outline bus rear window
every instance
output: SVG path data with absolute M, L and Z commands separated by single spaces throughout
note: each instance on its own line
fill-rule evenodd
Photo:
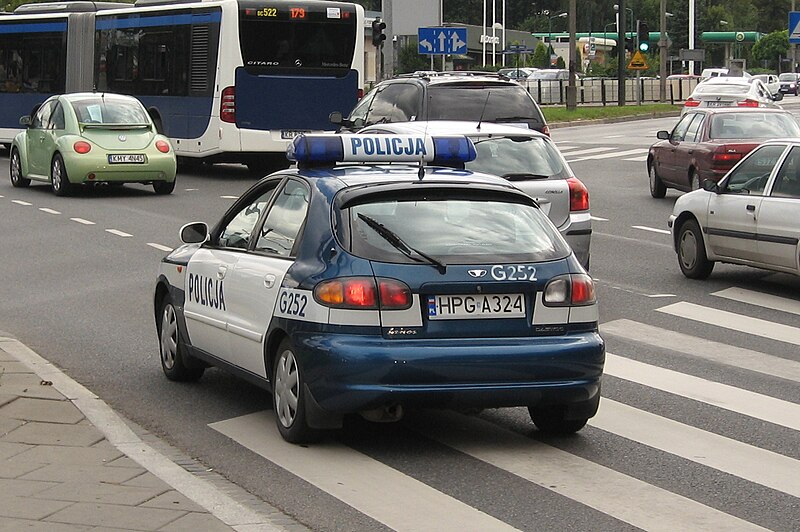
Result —
M 321 70 L 346 72 L 351 69 L 356 41 L 356 8 L 351 4 L 318 4 L 314 2 L 303 2 L 294 7 L 289 3 L 242 2 L 240 4 L 240 43 L 244 66 L 248 71 L 273 73 Z

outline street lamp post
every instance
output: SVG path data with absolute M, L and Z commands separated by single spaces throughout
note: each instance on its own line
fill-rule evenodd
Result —
M 731 51 L 731 47 L 730 43 L 725 42 L 725 56 L 724 65 L 726 68 L 730 68 L 730 60 L 732 57 Z M 724 20 L 719 20 L 719 27 L 728 26 L 728 21 Z M 735 55 L 735 45 L 734 47 L 734 57 Z
M 549 54 L 549 50 L 552 49 L 552 20 L 558 18 L 564 18 L 568 16 L 568 13 L 564 12 L 559 14 L 549 17 L 548 42 L 548 56 Z M 548 58 L 549 61 L 552 61 L 552 58 Z

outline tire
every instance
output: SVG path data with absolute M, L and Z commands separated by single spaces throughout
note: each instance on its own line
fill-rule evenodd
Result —
M 667 188 L 658 176 L 656 170 L 654 161 L 648 166 L 650 194 L 654 198 L 665 198 Z
M 153 189 L 157 195 L 166 195 L 171 194 L 174 190 L 176 184 L 177 178 L 172 181 L 156 181 L 152 183 Z
M 160 357 L 163 372 L 169 380 L 181 382 L 195 382 L 204 374 L 205 367 L 193 362 L 186 353 L 186 347 L 181 338 L 177 313 L 171 300 L 168 296 L 161 306 L 160 321 L 158 331 L 159 335 Z
M 23 188 L 28 187 L 32 181 L 24 177 L 22 171 L 21 160 L 18 149 L 13 149 L 10 158 L 10 176 L 12 187 Z
M 277 427 L 282 437 L 288 442 L 297 444 L 315 441 L 320 437 L 320 432 L 309 427 L 306 420 L 305 401 L 303 390 L 303 375 L 302 370 L 296 358 L 294 348 L 288 339 L 284 339 L 279 346 L 273 369 L 272 378 L 273 402 Z
M 51 167 L 51 186 L 55 195 L 63 197 L 64 196 L 68 196 L 72 191 L 73 187 L 69 180 L 64 162 L 62 156 L 57 153 L 53 159 Z
M 711 273 L 714 266 L 714 262 L 708 260 L 707 257 L 701 230 L 695 220 L 688 220 L 681 225 L 678 231 L 678 248 L 677 250 L 679 265 L 683 273 L 687 278 L 696 279 L 706 279 Z
M 562 407 L 553 407 L 541 409 L 529 407 L 529 413 L 532 420 L 540 432 L 548 434 L 557 435 L 567 435 L 576 433 L 584 427 L 588 421 L 588 418 L 570 419 L 566 419 L 566 408 Z
M 694 191 L 700 188 L 699 178 L 696 170 L 692 169 L 689 174 L 689 185 L 690 191 Z

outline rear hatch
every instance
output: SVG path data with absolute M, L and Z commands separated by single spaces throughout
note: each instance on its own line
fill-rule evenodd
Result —
M 112 150 L 116 152 L 141 151 L 148 147 L 152 142 L 155 134 L 149 125 L 137 127 L 133 126 L 91 125 L 84 126 L 82 136 L 98 146 L 106 150 Z

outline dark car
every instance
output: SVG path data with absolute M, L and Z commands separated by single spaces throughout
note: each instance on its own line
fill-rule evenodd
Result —
M 784 94 L 792 94 L 797 97 L 798 93 L 798 86 L 800 83 L 800 74 L 796 73 L 784 73 L 779 75 L 779 82 L 780 84 L 779 91 Z
M 790 112 L 781 110 L 757 108 L 722 108 L 718 109 L 697 109 L 686 113 L 672 131 L 659 131 L 657 135 L 660 140 L 650 147 L 647 162 L 651 195 L 656 198 L 664 198 L 667 188 L 689 191 L 698 189 L 703 181 L 707 179 L 718 181 L 744 156 L 765 140 L 775 138 L 800 136 L 800 127 Z
M 363 98 L 345 120 L 339 112 L 331 114 L 331 121 L 340 126 L 342 132 L 356 132 L 366 126 L 383 123 L 406 122 L 420 120 L 458 120 L 518 124 L 549 135 L 549 128 L 537 103 L 523 86 L 503 76 L 482 72 L 419 72 L 381 82 Z

